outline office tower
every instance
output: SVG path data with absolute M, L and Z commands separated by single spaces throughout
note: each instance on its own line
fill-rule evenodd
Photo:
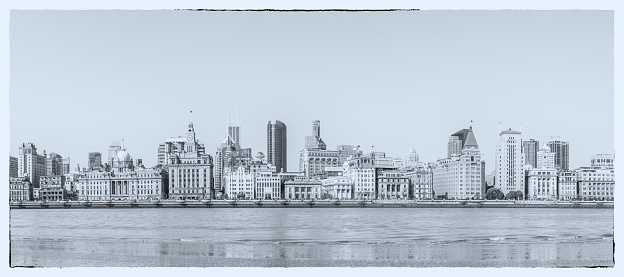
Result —
M 469 131 L 468 129 L 463 129 L 451 135 L 449 138 L 447 154 L 447 158 L 450 158 L 455 155 L 458 156 L 462 154 L 462 151 L 468 135 Z
M 267 124 L 267 162 L 272 165 L 276 167 L 278 172 L 287 172 L 287 128 L 285 124 L 278 120 L 273 121 L 269 121 Z
M 521 132 L 515 131 L 510 129 L 504 131 L 499 134 L 499 140 L 496 149 L 495 163 L 496 173 L 496 187 L 506 194 L 511 191 L 520 191 L 525 193 L 524 162 L 524 156 L 522 150 L 522 143 Z
M 63 159 L 62 160 L 62 165 L 63 169 L 62 170 L 63 174 L 69 174 L 70 172 L 70 157 L 68 157 Z
M 18 177 L 28 177 L 30 183 L 32 183 L 35 188 L 39 187 L 40 176 L 45 176 L 46 172 L 46 160 L 45 156 L 37 154 L 37 150 L 36 146 L 32 143 L 24 143 L 19 147 L 18 168 Z
M 88 160 L 89 160 L 88 164 L 88 168 L 91 170 L 97 170 L 101 169 L 103 165 L 102 166 L 101 153 L 99 152 L 89 152 L 88 155 Z
M 555 168 L 558 170 L 569 170 L 569 142 L 556 139 L 554 139 L 548 142 L 548 146 L 550 147 L 551 152 L 555 152 Z
M 530 165 L 534 168 L 537 168 L 537 153 L 539 150 L 540 144 L 539 146 L 539 141 L 538 141 L 534 139 L 531 139 L 527 141 L 523 141 L 523 149 L 525 157 L 525 164 Z

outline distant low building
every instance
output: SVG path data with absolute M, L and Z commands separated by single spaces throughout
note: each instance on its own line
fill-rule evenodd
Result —
M 423 200 L 433 199 L 433 190 L 432 186 L 433 180 L 433 173 L 430 168 L 426 167 L 416 167 L 411 170 L 404 173 L 404 176 L 410 180 L 410 184 L 412 191 L 411 195 L 414 199 Z
M 321 192 L 322 194 L 321 199 L 328 199 L 349 200 L 354 198 L 353 189 L 354 185 L 352 179 L 349 177 L 341 176 L 337 176 L 321 180 L 322 186 Z
M 67 191 L 65 188 L 65 175 L 54 175 L 50 176 L 40 176 L 39 200 L 50 201 L 66 200 L 70 198 Z
M 290 200 L 302 200 L 321 199 L 322 193 L 321 194 L 322 182 L 318 179 L 305 179 L 301 179 L 289 180 L 285 181 L 284 185 L 285 189 L 285 199 Z
M 535 200 L 552 200 L 557 199 L 557 170 L 553 168 L 542 168 L 538 169 L 529 169 L 527 173 L 527 180 L 526 199 Z
M 377 190 L 379 199 L 408 199 L 411 194 L 409 190 L 410 185 L 410 179 L 404 176 L 402 172 L 393 170 L 389 171 L 382 171 L 376 176 L 377 180 Z
M 577 187 L 577 177 L 575 171 L 559 171 L 557 180 L 558 200 L 570 200 L 578 198 Z

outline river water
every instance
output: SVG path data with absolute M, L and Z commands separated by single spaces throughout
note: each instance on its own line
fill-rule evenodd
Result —
M 299 208 L 233 208 L 162 209 L 56 209 L 10 210 L 10 262 L 12 267 L 177 267 L 466 267 L 566 267 L 613 266 L 613 209 L 467 208 Z

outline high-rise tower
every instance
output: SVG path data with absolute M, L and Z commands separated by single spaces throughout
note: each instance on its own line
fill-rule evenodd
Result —
M 537 154 L 540 148 L 539 141 L 538 141 L 534 139 L 531 139 L 527 141 L 523 141 L 523 150 L 525 157 L 525 164 L 530 165 L 534 168 L 537 168 Z
M 495 165 L 496 171 L 496 187 L 500 188 L 505 194 L 510 191 L 518 191 L 525 192 L 524 165 L 524 156 L 522 150 L 522 145 L 521 132 L 515 131 L 511 129 L 503 131 L 499 135 L 499 140 L 496 149 Z
M 555 153 L 555 168 L 558 170 L 569 170 L 569 142 L 557 139 L 553 139 L 547 143 L 548 147 L 550 148 L 551 152 Z
M 267 162 L 275 166 L 278 172 L 287 172 L 287 128 L 285 124 L 278 120 L 274 121 L 269 121 L 267 124 Z

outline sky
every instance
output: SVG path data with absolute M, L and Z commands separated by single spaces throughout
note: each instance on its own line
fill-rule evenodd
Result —
M 299 151 L 304 148 L 304 137 L 312 133 L 312 120 L 321 120 L 321 136 L 331 150 L 342 144 L 360 145 L 366 153 L 373 148 L 390 156 L 403 155 L 414 148 L 424 163 L 446 157 L 448 136 L 471 125 L 485 159 L 487 174 L 494 170 L 493 162 L 499 131 L 508 129 L 521 130 L 523 139 L 549 140 L 552 135 L 570 142 L 570 168 L 588 166 L 593 154 L 614 152 L 614 11 L 415 11 L 369 12 L 207 12 L 180 10 L 151 11 L 93 10 L 89 11 L 13 10 L 10 14 L 10 80 L 9 97 L 10 155 L 17 156 L 20 143 L 33 142 L 41 153 L 45 150 L 71 158 L 72 169 L 78 164 L 87 165 L 88 152 L 101 152 L 105 158 L 110 142 L 122 139 L 133 158 L 141 158 L 146 166 L 156 165 L 158 145 L 167 138 L 185 134 L 190 110 L 197 137 L 211 154 L 224 139 L 229 117 L 233 123 L 238 116 L 242 146 L 266 154 L 266 126 L 268 121 L 278 119 L 288 127 L 288 171 L 298 170 Z

